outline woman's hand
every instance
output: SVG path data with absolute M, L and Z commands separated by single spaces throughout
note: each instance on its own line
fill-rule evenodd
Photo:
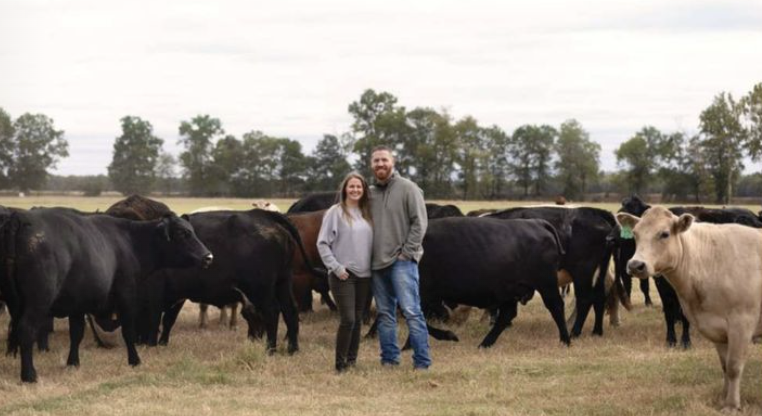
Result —
M 343 281 L 348 279 L 349 277 L 349 273 L 346 271 L 345 270 L 342 274 L 337 276 L 339 280 L 341 280 Z

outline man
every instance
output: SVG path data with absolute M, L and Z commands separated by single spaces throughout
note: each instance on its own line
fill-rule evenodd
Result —
M 422 191 L 415 183 L 398 175 L 394 168 L 394 159 L 390 149 L 384 145 L 373 149 L 371 163 L 376 182 L 370 189 L 372 215 L 374 232 L 372 257 L 373 293 L 376 300 L 382 365 L 397 366 L 400 362 L 400 349 L 397 343 L 396 309 L 398 304 L 407 322 L 413 354 L 414 369 L 427 369 L 431 364 L 426 323 L 420 305 L 418 264 L 423 254 L 422 243 L 427 225 L 427 216 Z

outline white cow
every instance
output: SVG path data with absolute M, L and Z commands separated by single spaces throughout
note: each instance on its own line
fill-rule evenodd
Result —
M 621 226 L 631 228 L 635 237 L 637 249 L 634 256 L 628 263 L 628 273 L 643 279 L 658 274 L 663 275 L 676 291 L 683 311 L 693 327 L 715 344 L 724 374 L 724 410 L 740 410 L 740 383 L 748 349 L 753 337 L 762 334 L 760 314 L 762 310 L 762 231 L 737 224 L 724 224 L 694 223 L 694 217 L 689 214 L 682 214 L 679 218 L 663 207 L 653 207 L 640 218 L 624 213 L 617 214 L 617 220 Z

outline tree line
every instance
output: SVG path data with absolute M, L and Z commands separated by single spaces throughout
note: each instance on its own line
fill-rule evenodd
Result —
M 177 158 L 163 150 L 163 140 L 155 135 L 150 122 L 134 115 L 121 118 L 121 134 L 115 140 L 107 177 L 50 177 L 47 172 L 62 158 L 68 156 L 67 142 L 48 116 L 25 114 L 14 120 L 0 108 L 0 188 L 26 190 L 55 186 L 66 188 L 77 187 L 92 195 L 109 188 L 125 194 L 150 192 L 181 193 L 195 196 L 292 197 L 308 192 L 335 189 L 345 174 L 353 168 L 370 177 L 370 152 L 377 145 L 387 145 L 396 150 L 398 172 L 420 184 L 430 199 L 536 199 L 562 195 L 571 200 L 582 200 L 589 192 L 646 193 L 658 192 L 670 200 L 702 202 L 709 194 L 713 203 L 728 203 L 732 196 L 759 196 L 762 192 L 762 174 L 742 175 L 744 156 L 757 162 L 762 156 L 762 82 L 739 99 L 722 91 L 699 116 L 698 133 L 662 132 L 652 126 L 644 126 L 615 150 L 618 170 L 609 173 L 600 171 L 600 145 L 593 140 L 580 122 L 571 118 L 558 126 L 525 124 L 508 133 L 497 125 L 483 126 L 471 115 L 456 120 L 445 110 L 419 107 L 408 110 L 390 93 L 367 90 L 347 107 L 353 121 L 347 132 L 339 135 L 324 135 L 310 155 L 303 152 L 300 142 L 254 130 L 237 137 L 227 134 L 220 119 L 204 114 L 180 122 L 178 132 L 183 150 Z

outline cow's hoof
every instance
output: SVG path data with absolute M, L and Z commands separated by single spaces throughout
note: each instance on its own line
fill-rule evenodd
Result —
M 72 367 L 78 367 L 80 366 L 80 362 L 79 359 L 73 359 L 69 358 L 67 361 L 67 366 Z
M 603 333 L 602 329 L 601 331 L 595 331 L 595 330 L 592 332 L 592 336 L 603 337 Z
M 477 347 L 480 349 L 486 349 L 491 348 L 494 344 L 495 343 L 491 343 L 483 342 Z
M 141 363 L 141 361 L 139 357 L 135 357 L 134 359 L 128 359 L 128 362 L 130 366 L 135 367 L 139 366 Z
M 276 350 L 274 347 L 270 347 L 266 348 L 266 354 L 269 356 L 273 356 L 275 354 Z
M 299 347 L 296 345 L 289 345 L 287 352 L 290 355 L 292 355 L 299 351 Z
M 682 347 L 684 350 L 688 350 L 691 349 L 692 345 L 693 344 L 689 341 L 682 343 Z
M 35 370 L 26 373 L 22 372 L 21 377 L 22 382 L 27 383 L 36 383 L 37 381 L 37 374 Z
M 677 343 L 676 341 L 668 340 L 667 342 L 667 346 L 668 348 L 672 348 L 676 347 Z
M 721 409 L 722 413 L 729 414 L 734 414 L 740 411 L 741 409 L 740 404 L 739 406 L 731 405 L 726 405 Z

